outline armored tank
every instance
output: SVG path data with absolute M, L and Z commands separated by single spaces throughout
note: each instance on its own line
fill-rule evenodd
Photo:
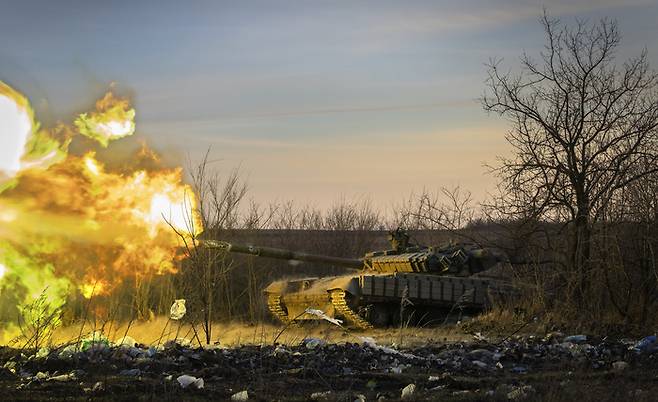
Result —
M 457 306 L 461 308 L 482 309 L 490 305 L 493 299 L 510 291 L 510 286 L 506 282 L 476 275 L 498 264 L 501 260 L 491 251 L 472 244 L 462 243 L 431 247 L 410 244 L 409 236 L 403 229 L 389 232 L 390 250 L 369 252 L 363 258 L 345 258 L 312 254 L 276 248 L 239 245 L 222 241 L 208 240 L 203 241 L 203 246 L 229 252 L 278 259 L 319 263 L 341 266 L 358 270 L 355 274 L 314 278 L 275 281 L 264 289 L 270 311 L 275 318 L 285 323 L 291 320 L 318 319 L 316 315 L 306 313 L 307 309 L 321 310 L 328 316 L 343 320 L 349 326 L 365 329 L 393 324 L 400 316 L 401 305 L 425 314 Z

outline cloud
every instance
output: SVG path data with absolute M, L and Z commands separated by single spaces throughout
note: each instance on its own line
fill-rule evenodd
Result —
M 534 3 L 514 1 L 503 1 L 461 2 L 457 5 L 441 5 L 431 10 L 420 8 L 410 11 L 405 8 L 397 10 L 384 10 L 380 15 L 384 17 L 374 26 L 378 27 L 371 32 L 378 35 L 405 34 L 438 34 L 453 31 L 480 31 L 508 24 L 517 23 L 523 20 L 539 18 L 545 6 L 550 14 L 558 17 L 576 14 L 582 14 L 611 9 L 650 6 L 656 3 L 651 0 L 630 0 L 622 2 L 615 0 L 554 0 Z

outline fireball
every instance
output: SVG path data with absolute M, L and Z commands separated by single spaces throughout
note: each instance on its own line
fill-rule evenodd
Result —
M 0 121 L 3 123 L 0 126 L 0 141 L 3 145 L 0 148 L 0 180 L 4 174 L 5 178 L 12 177 L 18 172 L 21 166 L 21 158 L 24 154 L 27 141 L 34 129 L 33 113 L 26 99 L 20 94 L 5 84 L 0 81 Z
M 111 91 L 97 102 L 94 109 L 77 117 L 72 124 L 60 123 L 52 128 L 41 128 L 26 98 L 0 81 L 0 139 L 3 145 L 0 149 L 0 294 L 13 296 L 21 306 L 43 296 L 55 309 L 77 294 L 89 299 L 97 296 L 113 294 L 123 282 L 140 283 L 156 275 L 176 272 L 179 248 L 184 237 L 197 235 L 202 229 L 196 211 L 196 202 L 192 189 L 183 182 L 181 169 L 161 166 L 156 153 L 144 147 L 138 155 L 122 155 L 126 161 L 119 171 L 108 167 L 91 150 L 82 156 L 69 154 L 68 147 L 74 136 L 80 135 L 96 140 L 102 147 L 111 147 L 111 142 L 135 133 L 135 112 L 128 100 L 115 96 Z M 135 161 L 149 157 L 145 167 Z M 14 317 L 0 317 L 1 321 Z

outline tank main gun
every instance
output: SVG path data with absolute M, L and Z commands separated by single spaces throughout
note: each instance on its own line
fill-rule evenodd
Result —
M 486 269 L 498 262 L 495 257 L 489 254 L 487 250 L 472 245 L 462 244 L 448 245 L 440 247 L 429 247 L 410 244 L 408 233 L 401 229 L 389 232 L 389 240 L 392 249 L 387 250 L 367 252 L 363 258 L 347 258 L 306 253 L 292 250 L 268 247 L 236 244 L 218 240 L 201 240 L 200 245 L 207 248 L 222 250 L 226 252 L 244 254 L 277 259 L 321 263 L 379 273 L 426 273 L 444 275 L 468 276 Z
M 322 263 L 350 268 L 359 269 L 364 268 L 364 260 L 312 254 L 277 248 L 234 244 L 229 242 L 214 240 L 199 240 L 200 245 L 207 248 L 222 250 L 227 252 L 252 255 L 262 257 L 277 259 Z

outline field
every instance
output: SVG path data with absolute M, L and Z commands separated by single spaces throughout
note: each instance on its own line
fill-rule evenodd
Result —
M 122 346 L 109 345 L 101 337 L 95 342 L 82 340 L 80 349 L 61 347 L 39 353 L 8 348 L 0 349 L 0 386 L 5 400 L 210 400 L 234 400 L 293 401 L 316 400 L 434 400 L 438 401 L 575 400 L 589 401 L 652 400 L 658 388 L 656 377 L 658 366 L 652 346 L 635 348 L 635 340 L 571 337 L 557 332 L 539 335 L 470 334 L 457 324 L 433 328 L 392 328 L 361 332 L 345 331 L 333 326 L 315 325 L 288 328 L 270 325 L 249 326 L 236 324 L 222 328 L 222 343 L 202 348 L 194 347 L 184 340 L 148 345 L 129 345 L 130 339 Z M 167 322 L 163 321 L 135 326 L 133 334 L 149 334 Z M 184 387 L 178 382 L 182 375 L 194 376 L 197 382 Z

